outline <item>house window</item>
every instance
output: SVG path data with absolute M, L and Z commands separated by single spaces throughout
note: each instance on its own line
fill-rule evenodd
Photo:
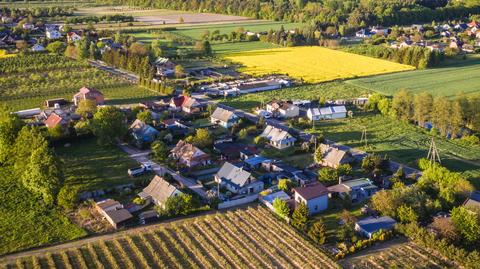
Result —
M 319 210 L 318 209 L 318 205 L 315 205 L 314 210 L 315 211 Z

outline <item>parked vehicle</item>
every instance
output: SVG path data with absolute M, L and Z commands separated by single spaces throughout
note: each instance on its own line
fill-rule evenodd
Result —
M 130 177 L 134 177 L 139 176 L 152 171 L 152 169 L 151 165 L 150 165 L 144 164 L 146 165 L 141 165 L 140 167 L 136 167 L 134 168 L 128 169 L 128 174 Z

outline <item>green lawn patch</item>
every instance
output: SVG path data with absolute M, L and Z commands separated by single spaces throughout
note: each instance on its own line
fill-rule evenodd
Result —
M 471 61 L 459 62 L 444 67 L 396 73 L 349 80 L 347 83 L 358 86 L 390 96 L 395 94 L 399 89 L 405 89 L 415 94 L 425 91 L 437 96 L 441 95 L 449 97 L 455 97 L 458 93 L 473 94 L 480 93 L 480 75 L 480 62 L 477 60 L 469 60 Z
M 225 55 L 249 51 L 264 49 L 267 49 L 276 48 L 280 46 L 270 43 L 268 43 L 260 41 L 253 41 L 251 42 L 236 42 L 222 43 L 212 44 L 212 48 L 215 53 L 219 55 Z
M 66 184 L 79 186 L 81 190 L 87 190 L 106 189 L 111 188 L 117 185 L 139 182 L 143 180 L 152 178 L 153 174 L 132 178 L 127 175 L 127 169 L 140 165 L 136 161 L 132 160 L 127 154 L 117 147 L 106 147 L 98 146 L 95 139 L 91 138 L 76 142 L 71 143 L 70 147 L 57 147 L 56 151 L 59 155 L 64 165 L 64 172 L 66 180 Z
M 363 88 L 341 82 L 328 82 L 324 83 L 294 87 L 277 90 L 258 93 L 243 95 L 236 97 L 224 99 L 220 103 L 244 110 L 250 110 L 274 99 L 293 100 L 306 100 L 333 99 L 355 98 L 359 97 L 366 96 L 372 91 Z
M 9 168 L 0 168 L 0 197 L 2 197 L 2 203 L 0 203 L 0 255 L 33 247 L 61 242 L 74 239 L 85 236 L 87 232 L 72 224 L 58 209 L 45 206 L 41 201 L 32 196 L 31 192 L 25 189 L 17 177 L 14 176 Z

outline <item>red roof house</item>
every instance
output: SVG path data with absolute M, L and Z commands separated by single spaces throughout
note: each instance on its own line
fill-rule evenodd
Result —
M 73 101 L 76 106 L 78 106 L 78 103 L 83 100 L 95 100 L 98 106 L 99 105 L 104 103 L 104 98 L 103 94 L 99 91 L 95 89 L 91 89 L 86 87 L 82 87 L 79 92 L 73 96 Z
M 69 122 L 69 119 L 65 118 L 63 118 L 59 115 L 55 113 L 51 113 L 48 118 L 44 121 L 44 124 L 49 128 L 54 128 L 60 125 L 62 126 L 62 128 L 67 126 Z

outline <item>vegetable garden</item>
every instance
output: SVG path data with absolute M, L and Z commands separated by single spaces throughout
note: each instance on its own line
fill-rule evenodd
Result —
M 219 213 L 162 226 L 158 226 L 140 233 L 132 233 L 109 240 L 95 242 L 72 249 L 67 249 L 57 252 L 37 256 L 20 258 L 9 264 L 9 268 L 184 268 L 339 268 L 338 265 L 311 243 L 303 239 L 293 228 L 278 220 L 266 209 L 262 207 L 252 207 L 224 213 Z

